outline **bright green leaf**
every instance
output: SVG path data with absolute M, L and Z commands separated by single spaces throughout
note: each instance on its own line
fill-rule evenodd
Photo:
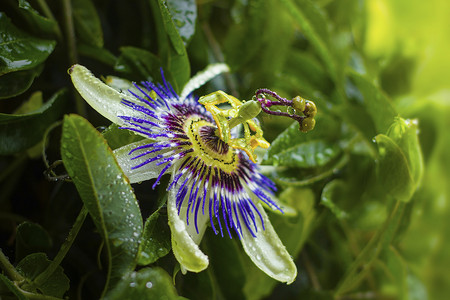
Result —
M 155 299 L 178 300 L 184 299 L 178 296 L 175 288 L 172 283 L 172 279 L 167 272 L 160 268 L 146 268 L 136 272 L 134 272 L 124 276 L 114 289 L 109 292 L 105 297 L 104 300 L 125 299 L 134 299 L 151 300 Z
M 95 7 L 91 0 L 77 0 L 71 2 L 72 6 L 75 29 L 77 33 L 77 37 L 82 41 L 87 44 L 101 48 L 103 47 L 103 34 L 101 26 L 100 20 Z
M 389 128 L 386 134 L 397 144 L 405 155 L 412 177 L 417 186 L 420 183 L 422 176 L 424 168 L 421 148 L 419 143 L 418 136 L 419 131 L 418 124 L 417 120 L 407 120 L 400 118 L 396 118 L 394 123 Z
M 350 73 L 350 77 L 358 89 L 361 94 L 362 98 L 362 104 L 367 112 L 371 117 L 375 127 L 377 133 L 385 133 L 394 120 L 394 118 L 397 114 L 392 104 L 385 94 L 375 84 L 371 82 L 366 78 L 355 72 Z
M 31 113 L 21 115 L 7 114 L 0 114 L 0 139 L 3 141 L 0 144 L 0 154 L 6 155 L 7 154 L 17 153 L 35 145 L 41 140 L 46 129 L 54 122 L 59 119 L 62 114 L 65 101 L 64 101 L 66 94 L 64 89 L 56 94 L 39 109 Z M 29 129 L 33 127 L 33 131 Z
M 167 5 L 172 16 L 173 22 L 177 29 L 179 34 L 183 41 L 186 46 L 190 40 L 195 32 L 197 13 L 196 0 L 168 0 Z
M 62 298 L 64 294 L 69 288 L 69 278 L 65 275 L 61 266 L 58 266 L 54 272 L 49 276 L 47 281 L 40 285 L 36 286 L 33 281 L 40 274 L 48 267 L 51 262 L 44 253 L 34 253 L 29 255 L 20 261 L 17 266 L 17 271 L 29 280 L 28 283 L 23 285 L 22 288 L 31 292 L 38 290 L 46 295 Z
M 125 275 L 134 269 L 139 240 L 142 233 L 142 220 L 138 204 L 132 189 L 109 148 L 99 132 L 82 117 L 75 115 L 65 116 L 63 127 L 63 133 L 61 143 L 61 152 L 64 164 L 95 224 L 104 241 L 108 260 L 107 280 L 104 292 L 110 289 Z
M 406 202 L 410 200 L 416 188 L 416 184 L 413 177 L 405 154 L 402 150 L 392 139 L 385 135 L 380 134 L 375 137 L 379 151 L 379 158 L 377 164 L 377 173 L 380 186 L 383 187 L 383 191 L 398 200 Z
M 52 52 L 55 46 L 55 41 L 47 40 L 33 37 L 15 27 L 4 13 L 0 13 L 0 32 L 2 33 L 0 36 L 0 75 L 15 71 L 32 69 L 45 61 Z

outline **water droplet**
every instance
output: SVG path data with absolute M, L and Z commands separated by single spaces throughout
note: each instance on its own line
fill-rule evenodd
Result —
M 147 282 L 145 286 L 147 287 L 145 288 L 152 288 L 153 285 L 152 282 Z
M 257 256 L 256 254 L 256 258 L 259 262 L 261 260 L 261 256 L 258 254 Z
M 137 284 L 134 282 L 132 282 L 128 285 L 131 287 L 136 287 Z

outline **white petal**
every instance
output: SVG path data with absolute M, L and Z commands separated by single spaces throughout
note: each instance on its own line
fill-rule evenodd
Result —
M 230 71 L 228 65 L 222 63 L 213 64 L 209 65 L 206 69 L 198 73 L 189 80 L 184 87 L 180 96 L 180 100 L 182 101 L 192 92 L 196 89 L 200 87 L 213 78 L 218 75 L 222 73 Z
M 281 282 L 292 283 L 295 279 L 297 275 L 297 269 L 292 259 L 273 228 L 268 217 L 260 203 L 255 205 L 257 206 L 264 220 L 265 230 L 262 230 L 261 221 L 259 217 L 255 218 L 258 226 L 258 231 L 255 239 L 248 230 L 243 230 L 243 235 L 241 239 L 241 242 L 245 251 L 258 268 L 259 268 L 271 277 Z
M 124 93 L 121 93 L 113 88 L 104 83 L 93 75 L 88 69 L 80 65 L 74 65 L 68 70 L 75 87 L 82 97 L 98 112 L 111 121 L 117 124 L 123 125 L 125 123 L 117 116 L 141 116 L 142 114 L 121 103 L 123 99 L 134 102 L 138 102 L 135 98 Z
M 135 169 L 131 168 L 142 163 L 148 159 L 155 157 L 156 155 L 163 154 L 168 151 L 161 151 L 148 154 L 136 159 L 132 160 L 130 159 L 146 151 L 152 150 L 152 148 L 147 148 L 134 151 L 130 156 L 129 152 L 138 147 L 154 142 L 153 140 L 145 139 L 122 147 L 115 150 L 113 152 L 117 160 L 119 165 L 122 169 L 124 173 L 129 179 L 130 183 L 134 183 L 156 178 L 164 168 L 165 164 L 157 166 L 156 162 L 152 162 Z M 171 171 L 170 167 L 167 172 Z
M 200 242 L 206 228 L 209 218 L 200 214 L 198 220 L 199 230 L 199 234 L 196 233 L 193 218 L 190 218 L 190 224 L 188 227 L 185 222 L 186 218 L 186 205 L 181 210 L 179 217 L 176 205 L 177 186 L 173 186 L 169 192 L 167 207 L 168 211 L 169 225 L 171 229 L 172 247 L 173 252 L 178 262 L 180 263 L 183 274 L 187 271 L 195 272 L 199 272 L 207 268 L 209 261 L 208 257 L 201 251 L 198 245 Z M 184 204 L 187 204 L 185 199 Z

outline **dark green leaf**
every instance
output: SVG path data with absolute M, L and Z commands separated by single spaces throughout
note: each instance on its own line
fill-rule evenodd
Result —
M 39 34 L 53 35 L 54 36 L 60 34 L 58 24 L 56 21 L 42 16 L 32 7 L 28 1 L 23 0 L 19 0 L 19 8 L 21 8 L 21 11 L 29 25 L 30 28 L 34 33 Z
M 59 119 L 62 114 L 65 102 L 64 100 L 66 95 L 65 90 L 62 90 L 54 95 L 54 96 L 39 109 L 32 113 L 20 115 L 8 114 L 0 114 L 0 139 L 3 141 L 0 144 L 0 154 L 5 155 L 19 152 L 35 145 L 41 140 L 46 129 L 54 122 Z M 33 127 L 33 131 L 29 129 Z
M 147 265 L 153 263 L 160 258 L 168 254 L 171 249 L 171 235 L 169 226 L 167 220 L 167 216 L 160 213 L 160 207 L 146 220 L 143 233 L 141 242 L 139 248 L 138 259 L 137 261 L 139 265 Z
M 32 69 L 46 60 L 55 47 L 55 41 L 36 38 L 31 36 L 14 26 L 4 13 L 0 13 L 0 75 L 15 71 Z
M 152 53 L 146 50 L 140 48 L 132 47 L 120 47 L 121 54 L 116 62 L 114 69 L 117 71 L 122 72 L 130 76 L 132 76 L 131 79 L 139 81 L 146 80 L 153 81 L 159 77 L 161 65 L 159 58 Z
M 138 247 L 138 243 L 142 233 L 142 220 L 139 208 L 133 191 L 126 178 L 123 174 L 106 142 L 101 135 L 91 124 L 81 117 L 76 115 L 65 116 L 63 127 L 63 133 L 61 143 L 61 152 L 64 164 L 95 224 L 105 243 L 105 248 L 108 258 L 108 266 L 107 281 L 104 292 L 112 288 L 121 278 L 134 269 Z
M 6 276 L 0 273 L 0 287 L 3 283 L 9 291 L 13 293 L 15 297 L 17 297 L 18 300 L 28 300 L 28 298 L 18 289 L 14 283 L 9 280 Z M 0 296 L 1 297 L 6 296 L 2 293 Z
M 178 296 L 175 288 L 172 283 L 172 279 L 162 268 L 146 268 L 136 272 L 134 272 L 123 277 L 116 287 L 107 294 L 104 299 L 107 300 L 120 299 L 140 299 L 145 300 L 162 299 L 171 300 L 173 299 L 180 300 L 184 298 Z
M 169 78 L 176 92 L 179 92 L 187 81 L 189 80 L 190 74 L 190 65 L 186 50 L 183 42 L 174 24 L 170 13 L 165 2 L 161 0 L 158 0 L 158 4 L 155 0 L 150 2 L 157 27 L 158 47 L 159 55 L 162 59 L 164 70 L 169 72 Z
M 244 287 L 246 279 L 246 269 L 242 259 L 245 254 L 242 250 L 239 241 L 226 238 L 222 238 L 214 234 L 211 230 L 206 233 L 207 252 L 210 258 L 210 269 L 211 281 L 210 285 L 213 290 L 219 290 L 215 293 L 221 293 L 224 299 L 244 299 Z M 209 288 L 200 286 L 196 288 L 201 288 L 205 290 Z M 195 291 L 188 296 L 195 295 Z
M 50 235 L 39 225 L 34 223 L 28 222 L 24 222 L 17 227 L 16 242 L 16 256 L 15 258 L 17 262 L 22 259 L 29 254 L 36 252 L 44 252 L 49 250 L 52 245 L 52 241 Z
M 97 46 L 84 43 L 81 42 L 77 44 L 77 49 L 79 54 L 83 56 L 91 58 L 103 63 L 109 66 L 113 66 L 116 62 L 117 58 L 108 50 Z
M 28 284 L 23 285 L 23 289 L 33 292 L 37 289 L 46 295 L 57 297 L 63 297 L 64 293 L 69 289 L 69 280 L 63 271 L 62 267 L 58 266 L 56 270 L 49 276 L 47 281 L 40 285 L 36 286 L 33 281 L 36 277 L 44 271 L 49 266 L 50 262 L 47 257 L 44 253 L 34 253 L 29 255 L 22 260 L 18 263 L 17 268 L 18 272 L 20 273 L 29 280 Z
M 12 72 L 5 74 L 0 77 L 0 99 L 13 97 L 21 94 L 27 90 L 31 85 L 36 77 L 39 76 L 43 68 L 43 64 L 41 64 L 32 69 Z
M 177 29 L 179 34 L 183 41 L 186 46 L 189 41 L 195 33 L 195 29 L 197 14 L 196 0 L 168 0 L 167 5 L 172 16 L 173 22 Z
M 75 29 L 77 33 L 77 37 L 82 41 L 87 44 L 101 48 L 103 47 L 103 34 L 100 21 L 95 7 L 91 0 L 77 0 L 71 2 L 72 6 Z

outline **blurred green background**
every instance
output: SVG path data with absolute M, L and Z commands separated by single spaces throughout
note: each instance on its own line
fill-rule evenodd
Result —
M 57 253 L 73 223 L 82 203 L 72 183 L 46 181 L 43 173 L 48 167 L 42 161 L 42 148 L 49 163 L 61 158 L 59 122 L 67 112 L 82 115 L 101 132 L 110 123 L 85 104 L 73 89 L 66 70 L 74 63 L 85 64 L 96 76 L 113 80 L 119 77 L 131 81 L 160 80 L 160 66 L 178 92 L 190 77 L 211 63 L 226 62 L 232 72 L 214 80 L 195 93 L 201 95 L 220 89 L 241 99 L 250 99 L 257 88 L 268 87 L 287 99 L 299 94 L 314 101 L 319 109 L 317 128 L 307 135 L 298 135 L 297 124 L 265 116 L 261 118 L 266 137 L 273 146 L 260 156 L 266 172 L 279 186 L 279 197 L 297 210 L 298 216 L 284 218 L 271 213 L 272 223 L 298 265 L 299 277 L 291 286 L 278 285 L 249 262 L 236 240 L 221 239 L 208 232 L 202 246 L 211 258 L 211 268 L 199 274 L 174 275 L 177 293 L 191 299 L 450 299 L 450 173 L 450 5 L 447 0 L 279 0 L 139 0 L 131 1 L 109 0 L 1 0 L 0 8 L 0 247 L 15 265 L 30 252 L 45 252 L 51 259 Z M 60 289 L 70 297 L 86 299 L 99 297 L 104 284 L 105 272 L 98 266 L 97 255 L 102 242 L 89 218 L 61 266 L 70 280 L 70 288 Z M 151 190 L 151 184 L 134 185 L 143 218 L 158 212 L 157 199 L 164 199 L 165 189 Z M 171 253 L 154 263 L 166 286 L 174 290 L 170 279 L 176 263 Z M 16 226 L 24 221 L 37 223 L 43 238 L 37 241 Z M 117 128 L 103 134 L 111 148 L 119 147 L 133 138 L 111 135 Z M 162 208 L 160 222 L 167 227 L 167 219 Z M 415 145 L 418 135 L 421 150 Z

